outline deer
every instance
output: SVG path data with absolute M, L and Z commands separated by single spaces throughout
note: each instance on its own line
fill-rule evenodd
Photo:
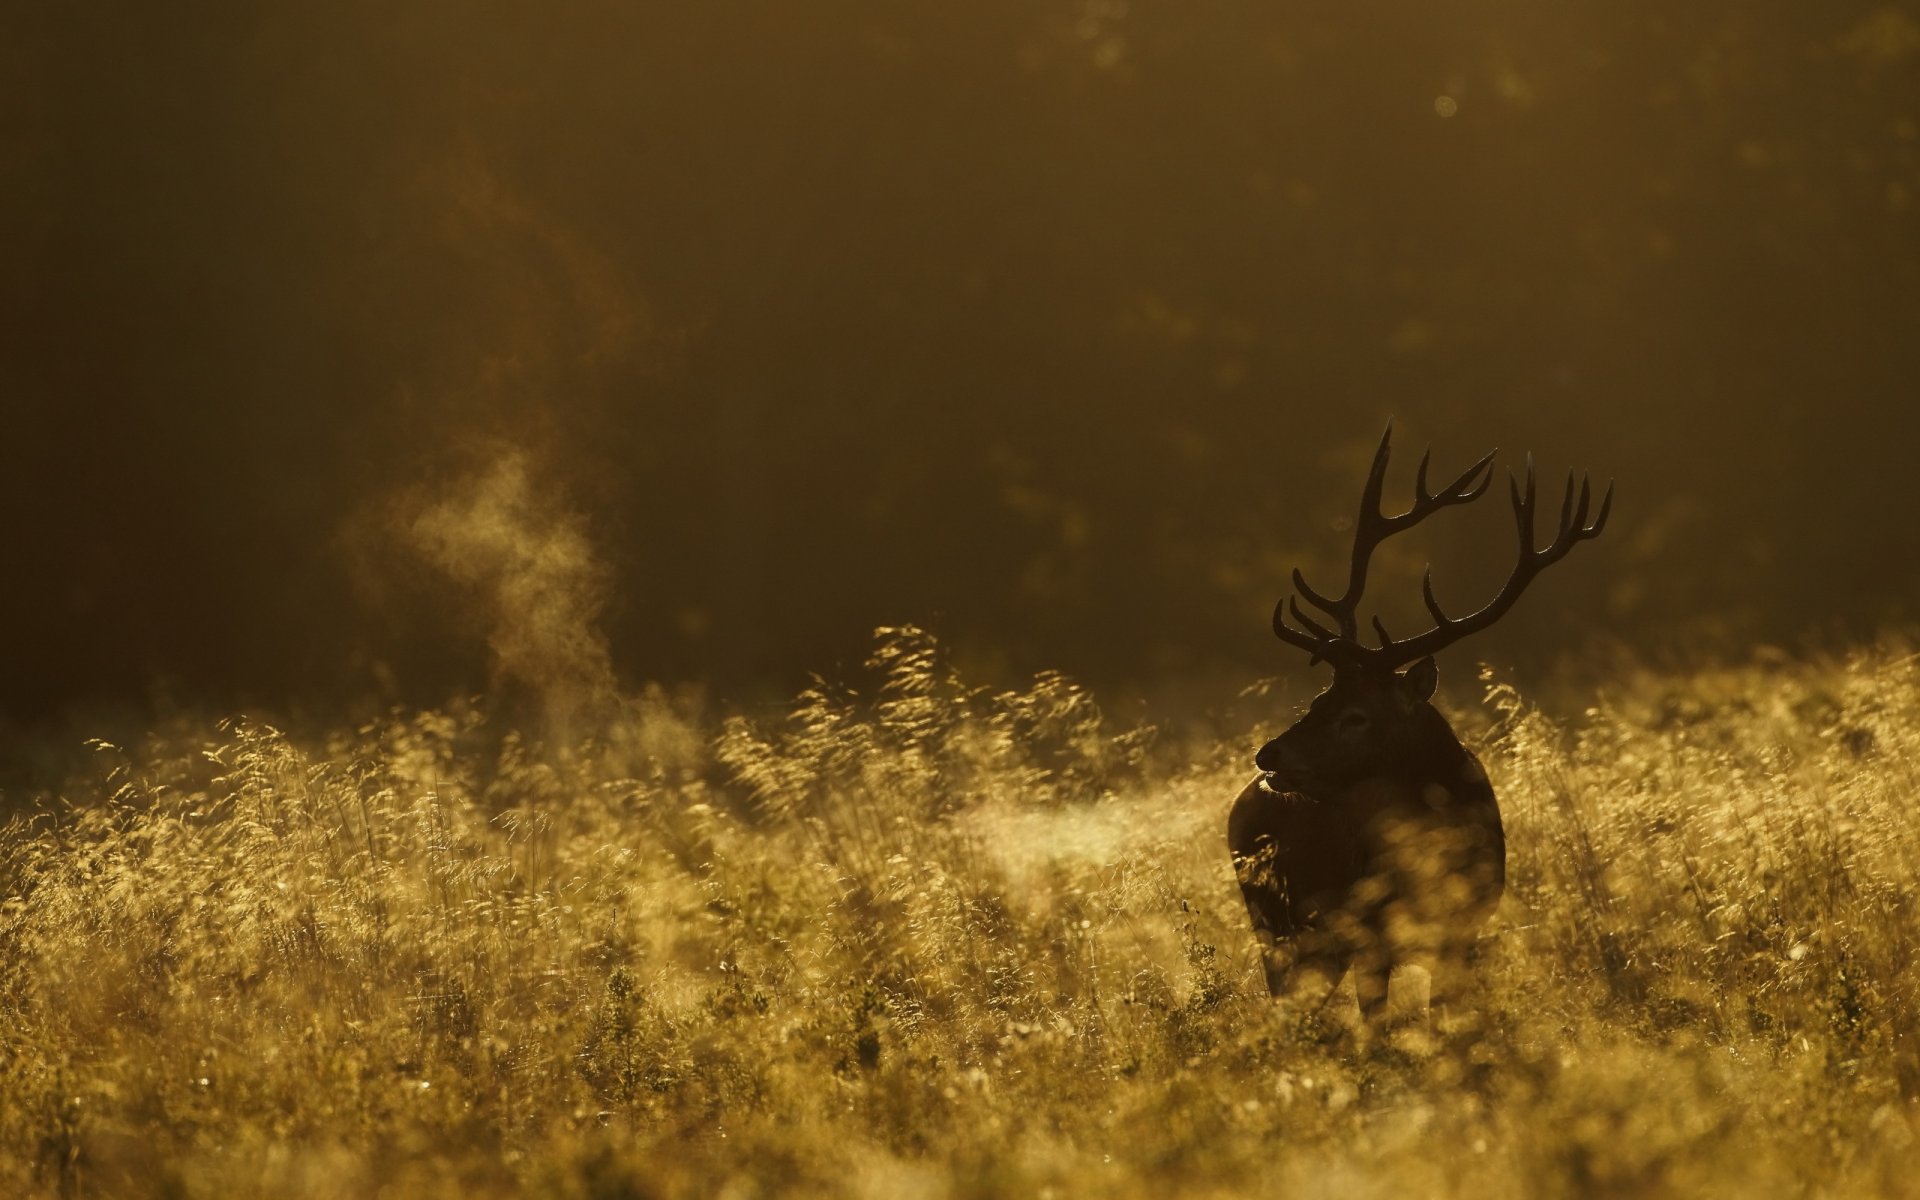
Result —
M 1521 479 L 1508 474 L 1518 538 L 1518 557 L 1503 588 L 1478 611 L 1451 618 L 1436 599 L 1430 563 L 1420 587 L 1432 629 L 1396 640 L 1376 615 L 1371 622 L 1375 645 L 1364 644 L 1359 610 L 1378 545 L 1446 508 L 1471 503 L 1489 490 L 1498 451 L 1489 452 L 1438 491 L 1428 489 L 1430 446 L 1419 462 L 1411 507 L 1390 515 L 1381 506 L 1393 432 L 1388 424 L 1362 490 L 1346 586 L 1336 598 L 1313 588 L 1297 567 L 1291 573 L 1293 590 L 1274 607 L 1272 630 L 1281 641 L 1332 667 L 1333 679 L 1293 725 L 1258 749 L 1257 773 L 1228 812 L 1227 835 L 1233 866 L 1259 944 L 1269 992 L 1276 1000 L 1324 986 L 1311 1011 L 1319 1013 L 1350 973 L 1365 1028 L 1386 1030 L 1390 979 L 1399 965 L 1423 965 L 1430 975 L 1429 1012 L 1440 1012 L 1471 977 L 1479 935 L 1505 893 L 1505 835 L 1498 801 L 1485 769 L 1431 702 L 1438 682 L 1435 654 L 1502 619 L 1537 575 L 1605 528 L 1614 497 L 1611 480 L 1595 508 L 1589 477 L 1569 474 L 1556 531 L 1547 545 L 1536 547 L 1537 485 L 1530 453 Z

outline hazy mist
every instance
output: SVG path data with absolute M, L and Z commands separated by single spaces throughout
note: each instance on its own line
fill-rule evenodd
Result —
M 6 559 L 0 706 L 21 718 L 152 690 L 222 703 L 372 693 L 419 699 L 505 681 L 562 708 L 638 680 L 700 681 L 728 695 L 774 689 L 863 656 L 874 625 L 919 622 L 990 672 L 1055 668 L 1128 685 L 1302 666 L 1266 627 L 1295 562 L 1327 579 L 1379 429 L 1396 417 L 1396 498 L 1429 439 L 1447 476 L 1490 447 L 1619 480 L 1612 527 L 1557 568 L 1468 657 L 1535 663 L 1598 639 L 1656 648 L 1696 635 L 1730 646 L 1911 622 L 1920 594 L 1913 467 L 1920 430 L 1920 9 L 1912 5 L 1631 1 L 1314 6 L 1216 2 L 511 4 L 348 0 L 330 5 L 11 5 L 0 26 L 0 483 Z M 1450 608 L 1478 603 L 1513 548 L 1503 489 L 1408 541 L 1374 587 L 1398 629 L 1418 625 L 1417 568 L 1430 556 Z

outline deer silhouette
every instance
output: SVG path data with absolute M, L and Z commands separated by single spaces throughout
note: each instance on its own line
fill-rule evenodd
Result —
M 1279 639 L 1334 667 L 1333 680 L 1295 724 L 1258 750 L 1258 775 L 1240 794 L 1229 811 L 1228 840 L 1238 880 L 1263 954 L 1269 991 L 1278 998 L 1319 981 L 1322 1005 L 1351 970 L 1363 1018 L 1374 1028 L 1386 1017 L 1389 977 L 1396 966 L 1415 961 L 1429 968 L 1435 1008 L 1465 982 L 1479 930 L 1496 908 L 1505 888 L 1505 839 L 1497 798 L 1479 761 L 1430 702 L 1438 680 L 1433 654 L 1501 619 L 1538 573 L 1604 529 L 1613 499 L 1611 482 L 1588 523 L 1593 492 L 1587 479 L 1569 476 L 1554 538 L 1536 549 L 1536 480 L 1530 455 L 1522 481 L 1509 476 L 1519 544 L 1518 560 L 1500 593 L 1479 611 L 1453 619 L 1439 606 L 1428 567 L 1421 589 L 1434 628 L 1398 641 L 1374 617 L 1375 646 L 1363 645 L 1358 612 L 1374 550 L 1384 541 L 1449 506 L 1470 503 L 1488 490 L 1497 451 L 1489 453 L 1435 493 L 1427 485 L 1430 450 L 1419 463 L 1412 507 L 1390 516 L 1381 507 L 1392 429 L 1387 426 L 1362 491 L 1346 588 L 1338 597 L 1324 596 L 1293 570 L 1294 592 L 1276 606 L 1272 626 Z

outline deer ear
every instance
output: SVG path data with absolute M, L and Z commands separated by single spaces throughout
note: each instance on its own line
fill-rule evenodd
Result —
M 1418 701 L 1425 701 L 1431 698 L 1437 686 L 1437 667 L 1434 658 L 1428 655 L 1411 665 L 1401 677 L 1404 688 L 1411 698 Z

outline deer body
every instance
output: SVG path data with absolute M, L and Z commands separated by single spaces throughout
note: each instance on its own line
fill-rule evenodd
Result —
M 1536 573 L 1603 528 L 1612 501 L 1610 487 L 1589 526 L 1590 491 L 1583 480 L 1576 497 L 1571 478 L 1554 542 L 1534 550 L 1535 483 L 1530 463 L 1524 493 L 1516 480 L 1513 493 L 1521 557 L 1506 587 L 1488 606 L 1464 618 L 1449 618 L 1436 601 L 1429 571 L 1422 593 L 1435 628 L 1398 642 L 1375 620 L 1378 646 L 1361 644 L 1358 610 L 1372 552 L 1379 542 L 1445 507 L 1475 500 L 1490 483 L 1491 453 L 1438 493 L 1429 493 L 1422 459 L 1412 508 L 1390 517 L 1379 509 L 1391 430 L 1376 455 L 1363 495 L 1348 586 L 1338 599 L 1321 595 L 1294 571 L 1296 593 L 1275 609 L 1275 634 L 1334 666 L 1334 680 L 1295 724 L 1260 749 L 1255 762 L 1261 773 L 1242 791 L 1229 812 L 1227 836 L 1237 879 L 1265 959 L 1268 986 L 1276 997 L 1295 989 L 1304 973 L 1319 977 L 1329 991 L 1351 970 L 1363 1014 L 1372 1023 L 1385 1014 L 1389 974 L 1402 963 L 1420 962 L 1431 970 L 1436 1001 L 1463 978 L 1479 931 L 1498 905 L 1505 885 L 1505 841 L 1499 806 L 1484 769 L 1430 702 L 1438 681 L 1432 653 L 1500 618 Z M 1324 616 L 1311 616 L 1299 605 L 1301 595 Z
M 1484 771 L 1436 711 L 1422 699 L 1412 708 L 1387 715 L 1406 721 L 1409 736 L 1387 756 L 1372 757 L 1361 744 L 1341 759 L 1337 718 L 1317 721 L 1315 712 L 1263 749 L 1260 762 L 1266 769 L 1243 790 L 1228 813 L 1228 844 L 1256 936 L 1267 946 L 1268 985 L 1277 994 L 1286 991 L 1290 976 L 1305 967 L 1331 983 L 1352 970 L 1365 1016 L 1376 1019 L 1385 1000 L 1387 977 L 1398 964 L 1427 965 L 1444 992 L 1465 968 L 1478 933 L 1505 891 L 1505 838 L 1496 797 Z M 1352 736 L 1378 741 L 1370 721 Z M 1337 699 L 1326 710 L 1350 713 Z

